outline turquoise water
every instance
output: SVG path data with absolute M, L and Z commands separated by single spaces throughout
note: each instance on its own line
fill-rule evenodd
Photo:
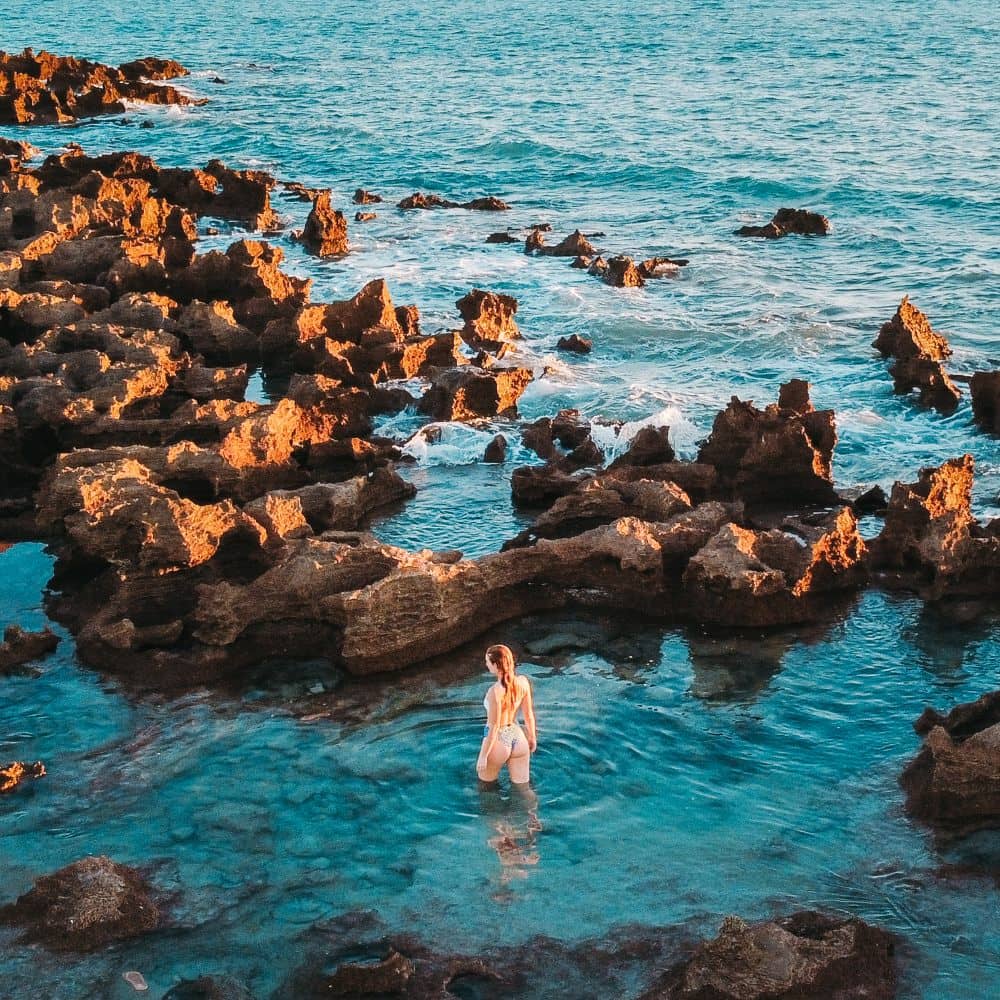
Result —
M 847 486 L 914 478 L 916 468 L 969 451 L 977 458 L 976 510 L 982 517 L 1000 514 L 1000 447 L 973 427 L 967 400 L 947 419 L 891 395 L 891 379 L 868 345 L 906 292 L 952 340 L 954 372 L 1000 366 L 995 317 L 999 301 L 996 14 L 988 4 L 723 4 L 413 3 L 372 6 L 306 0 L 232 3 L 145 0 L 107 5 L 7 0 L 0 24 L 0 48 L 42 47 L 117 62 L 148 53 L 178 58 L 195 72 L 185 85 L 212 99 L 205 108 L 140 110 L 118 119 L 30 133 L 48 151 L 72 139 L 92 151 L 136 147 L 174 165 L 215 158 L 330 188 L 341 208 L 358 185 L 387 196 L 374 223 L 349 225 L 354 252 L 343 261 L 317 262 L 280 235 L 291 272 L 314 277 L 314 299 L 347 297 L 373 276 L 387 276 L 396 301 L 419 303 L 428 332 L 457 323 L 454 301 L 474 285 L 511 293 L 520 301 L 521 357 L 541 373 L 520 406 L 528 419 L 574 404 L 589 417 L 670 423 L 681 454 L 690 455 L 732 393 L 767 403 L 792 375 L 812 380 L 815 403 L 838 411 L 837 483 Z M 299 963 L 309 927 L 358 908 L 377 910 L 387 929 L 415 931 L 431 944 L 466 949 L 518 944 L 542 932 L 572 943 L 636 921 L 710 932 L 728 911 L 750 917 L 812 904 L 858 913 L 906 936 L 903 996 L 938 998 L 990 996 L 998 973 L 997 888 L 988 878 L 938 878 L 941 862 L 1000 866 L 996 837 L 942 847 L 904 817 L 896 776 L 919 744 L 909 725 L 926 703 L 946 708 L 999 686 L 1000 632 L 995 625 L 949 629 L 911 600 L 870 593 L 828 630 L 717 642 L 693 632 L 544 620 L 507 628 L 503 638 L 538 641 L 569 632 L 571 648 L 553 659 L 529 654 L 525 668 L 536 680 L 542 741 L 534 772 L 538 803 L 481 797 L 471 780 L 484 685 L 477 649 L 456 655 L 438 669 L 357 691 L 309 664 L 258 692 L 139 701 L 76 665 L 68 638 L 38 678 L 0 679 L 1 756 L 46 760 L 51 773 L 32 796 L 3 801 L 4 900 L 46 872 L 89 852 L 154 866 L 156 880 L 179 893 L 171 931 L 81 961 L 0 950 L 0 981 L 12 996 L 96 997 L 128 967 L 143 970 L 156 997 L 181 975 L 231 971 L 267 997 Z M 509 503 L 509 470 L 475 463 L 498 426 L 445 429 L 439 444 L 411 443 L 418 498 L 374 526 L 395 544 L 492 551 L 524 525 Z M 610 251 L 690 257 L 681 278 L 615 291 L 560 262 L 482 243 L 491 230 L 548 220 L 556 238 L 579 226 Z M 50 560 L 36 545 L 0 553 L 0 619 L 38 626 Z M 836 227 L 826 240 L 738 241 L 730 231 L 786 203 L 823 210 Z M 515 206 L 510 213 L 397 212 L 390 203 L 418 188 L 457 198 L 496 193 Z M 595 339 L 593 355 L 557 356 L 555 340 L 574 331 Z M 296 722 L 302 699 L 315 712 L 340 703 L 338 721 Z M 407 413 L 383 426 L 405 438 L 420 422 Z M 291 225 L 301 224 L 307 205 L 277 197 Z

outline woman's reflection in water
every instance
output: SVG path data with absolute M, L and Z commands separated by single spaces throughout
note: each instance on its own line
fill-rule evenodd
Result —
M 537 838 L 542 829 L 538 814 L 538 796 L 528 784 L 511 783 L 508 794 L 502 795 L 497 783 L 479 782 L 481 812 L 489 827 L 488 845 L 496 852 L 501 867 L 498 885 L 491 897 L 497 902 L 509 902 L 513 900 L 512 882 L 528 878 L 530 869 L 539 863 L 540 856 L 537 850 Z

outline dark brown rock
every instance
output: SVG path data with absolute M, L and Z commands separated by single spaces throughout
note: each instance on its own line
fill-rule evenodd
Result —
M 459 208 L 484 211 L 501 211 L 508 210 L 510 206 L 497 197 L 489 196 L 475 199 L 462 203 L 451 201 L 436 195 L 427 195 L 417 192 L 399 201 L 397 207 L 404 210 L 417 209 L 452 208 Z
M 639 429 L 629 444 L 628 449 L 611 464 L 610 468 L 615 469 L 624 466 L 650 466 L 673 462 L 675 458 L 675 452 L 669 440 L 669 427 L 663 426 L 658 427 L 646 426 Z
M 795 380 L 794 388 L 782 389 L 783 400 L 791 405 L 771 404 L 763 410 L 736 398 L 716 417 L 711 435 L 701 446 L 697 461 L 715 466 L 718 472 L 720 488 L 749 503 L 771 502 L 790 506 L 803 503 L 836 503 L 832 477 L 832 456 L 837 437 L 833 410 L 814 410 L 806 391 L 803 396 L 801 380 Z
M 596 249 L 580 230 L 576 230 L 557 244 L 550 246 L 546 245 L 540 229 L 533 229 L 529 234 L 525 243 L 525 253 L 546 256 L 576 257 L 583 256 L 593 257 L 596 253 Z
M 972 515 L 970 507 L 974 465 L 970 455 L 943 463 L 939 468 L 922 468 L 917 483 L 894 483 L 882 532 L 871 544 L 871 565 L 883 573 L 883 581 L 890 585 L 916 590 L 928 599 L 984 597 L 995 599 L 1000 592 L 1000 537 L 983 530 Z
M 413 962 L 399 952 L 393 951 L 386 959 L 377 963 L 355 964 L 344 964 L 326 981 L 324 995 L 339 996 L 358 996 L 391 994 L 398 995 L 404 991 L 415 970 Z
M 342 212 L 333 210 L 331 206 L 331 193 L 327 190 L 317 194 L 301 235 L 301 241 L 310 251 L 322 257 L 343 255 L 349 252 L 346 220 Z
M 1000 435 L 1000 371 L 974 373 L 969 382 L 974 420 L 988 433 Z
M 0 909 L 0 923 L 22 927 L 22 939 L 61 951 L 90 951 L 114 942 L 141 935 L 156 929 L 161 923 L 162 915 L 149 886 L 139 872 L 102 856 L 85 858 L 37 880 L 34 887 L 15 902 Z
M 230 977 L 202 976 L 194 980 L 182 980 L 164 994 L 163 1000 L 254 1000 L 252 993 L 243 983 Z
M 825 236 L 832 230 L 830 220 L 821 214 L 802 209 L 780 208 L 765 226 L 746 225 L 735 231 L 736 235 L 777 239 L 791 234 L 811 236 Z
M 580 354 L 587 354 L 591 352 L 593 347 L 593 341 L 577 334 L 573 334 L 567 337 L 561 337 L 557 343 L 557 349 Z
M 652 279 L 676 276 L 682 267 L 688 266 L 689 259 L 671 258 L 664 256 L 658 256 L 643 260 L 636 267 L 644 279 Z
M 645 279 L 631 257 L 620 255 L 605 260 L 599 256 L 592 262 L 588 270 L 592 274 L 601 278 L 605 283 L 615 287 L 644 287 Z
M 497 434 L 486 447 L 483 457 L 483 461 L 487 463 L 497 464 L 501 464 L 506 460 L 508 445 L 506 437 L 501 434 Z
M 5 628 L 3 641 L 0 645 L 0 675 L 11 672 L 23 665 L 43 658 L 56 649 L 60 639 L 47 628 L 37 632 L 29 632 L 17 625 L 9 625 Z
M 520 243 L 520 239 L 508 231 L 493 232 L 484 240 L 488 244 L 513 244 Z
M 642 995 L 642 1000 L 849 1000 L 891 1000 L 896 994 L 895 937 L 858 919 L 801 911 L 783 919 L 748 925 L 736 917 L 726 917 L 716 938 L 699 946 L 691 957 L 668 971 L 655 986 Z
M 547 506 L 560 497 L 574 492 L 587 477 L 579 473 L 571 473 L 555 463 L 542 466 L 525 466 L 514 469 L 511 480 L 513 503 L 523 506 Z
M 352 199 L 355 204 L 367 204 L 380 203 L 384 200 L 379 195 L 361 188 L 357 188 Z
M 982 828 L 1000 828 L 1000 692 L 992 692 L 971 703 L 958 706 L 945 716 L 928 707 L 915 724 L 915 728 L 924 738 L 924 744 L 917 756 L 905 769 L 900 779 L 907 796 L 906 805 L 908 812 L 944 832 L 965 833 Z
M 377 213 L 373 212 L 365 212 L 359 211 L 355 213 L 355 221 L 360 222 L 372 221 L 377 218 Z

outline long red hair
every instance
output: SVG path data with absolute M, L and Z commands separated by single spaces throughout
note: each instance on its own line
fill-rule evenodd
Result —
M 513 722 L 517 706 L 516 662 L 512 650 L 506 645 L 499 644 L 491 646 L 487 649 L 486 654 L 491 664 L 497 669 L 502 691 L 499 708 L 499 725 L 507 725 Z

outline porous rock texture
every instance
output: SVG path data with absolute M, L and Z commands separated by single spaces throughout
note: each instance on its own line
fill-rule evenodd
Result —
M 933 330 L 927 316 L 909 302 L 905 296 L 892 319 L 883 324 L 873 345 L 883 356 L 895 358 L 889 372 L 894 376 L 894 392 L 903 395 L 917 389 L 920 403 L 936 409 L 944 414 L 950 414 L 957 408 L 961 394 L 944 370 L 941 362 L 953 353 L 945 337 Z
M 72 122 L 82 118 L 106 114 L 122 114 L 127 110 L 124 101 L 163 105 L 189 105 L 207 103 L 204 99 L 191 98 L 172 86 L 154 83 L 188 75 L 188 70 L 175 61 L 152 58 L 140 59 L 115 67 L 88 60 L 61 56 L 42 50 L 37 53 L 27 47 L 19 55 L 0 51 L 0 124 L 35 125 Z
M 811 403 L 808 382 L 793 380 L 781 387 L 778 404 L 770 404 L 762 410 L 735 397 L 715 419 L 711 433 L 698 452 L 698 461 L 717 469 L 719 488 L 749 503 L 836 503 L 832 473 L 832 455 L 837 439 L 834 413 L 830 410 L 816 410 Z
M 91 951 L 113 942 L 145 934 L 159 927 L 162 921 L 162 913 L 150 886 L 137 870 L 117 863 L 105 856 L 84 858 L 37 880 L 33 888 L 12 903 L 0 908 L 0 923 L 21 927 L 23 941 L 41 944 L 53 950 L 68 951 Z
M 945 716 L 928 707 L 913 726 L 925 739 L 917 756 L 902 773 L 901 783 L 906 793 L 906 811 L 941 831 L 950 834 L 965 833 L 982 828 L 1000 828 L 1000 690 L 982 696 L 975 702 L 959 705 Z
M 988 372 L 977 372 L 972 375 L 969 384 L 974 419 L 984 430 L 995 435 L 1000 435 L 1000 371 L 990 371 Z
M 982 598 L 996 600 L 1000 594 L 1000 527 L 995 521 L 984 528 L 971 513 L 971 496 L 974 468 L 973 457 L 966 455 L 938 466 L 921 469 L 917 482 L 893 484 L 882 532 L 871 544 L 871 564 L 886 585 L 917 591 L 927 600 Z
M 643 994 L 641 1000 L 889 1000 L 896 995 L 895 941 L 892 935 L 859 919 L 802 911 L 780 919 L 750 924 L 736 917 L 726 917 L 716 938 L 700 945 L 689 959 L 668 971 L 657 984 Z
M 474 289 L 456 302 L 464 324 L 461 334 L 463 340 L 476 350 L 485 350 L 496 354 L 502 344 L 520 339 L 521 334 L 514 318 L 518 308 L 518 301 L 512 296 L 478 289 Z

